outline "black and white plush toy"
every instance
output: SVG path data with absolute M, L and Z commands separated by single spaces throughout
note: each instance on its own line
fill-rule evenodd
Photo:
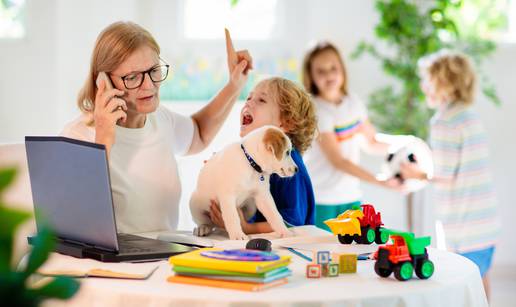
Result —
M 401 163 L 413 163 L 417 164 L 419 168 L 431 177 L 433 174 L 433 163 L 431 150 L 424 141 L 416 137 L 410 136 L 412 137 L 401 137 L 399 142 L 395 142 L 391 147 L 382 167 L 382 173 L 386 178 L 390 178 L 394 177 L 404 183 L 408 191 L 413 192 L 422 188 L 426 185 L 426 181 L 411 179 L 405 180 L 400 173 L 400 169 Z

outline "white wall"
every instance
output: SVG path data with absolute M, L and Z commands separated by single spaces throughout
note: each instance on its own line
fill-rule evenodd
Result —
M 22 142 L 25 135 L 34 134 L 46 135 L 58 133 L 62 126 L 78 113 L 75 104 L 75 98 L 88 70 L 90 56 L 96 36 L 107 25 L 117 20 L 133 20 L 148 28 L 155 35 L 165 54 L 180 55 L 195 52 L 224 55 L 223 41 L 209 43 L 185 41 L 180 35 L 181 25 L 179 13 L 184 1 L 147 0 L 83 1 L 47 0 L 43 1 L 28 1 L 27 20 L 27 37 L 19 41 L 0 41 L 0 142 Z M 349 61 L 349 54 L 361 39 L 374 40 L 373 29 L 377 17 L 373 1 L 333 0 L 282 0 L 281 4 L 285 15 L 283 26 L 285 38 L 265 43 L 235 41 L 237 48 L 249 48 L 256 58 L 289 52 L 301 57 L 309 42 L 321 39 L 330 39 L 338 45 L 346 58 L 350 79 L 350 88 L 365 100 L 372 90 L 389 82 L 376 61 L 367 56 L 355 61 Z M 516 154 L 514 140 L 516 105 L 512 103 L 515 98 L 516 73 L 515 45 L 500 45 L 499 49 L 486 64 L 486 69 L 497 86 L 503 105 L 498 109 L 481 97 L 476 107 L 485 123 L 489 133 L 496 184 L 504 227 L 496 259 L 497 263 L 515 263 L 516 243 L 512 238 L 511 224 L 516 217 L 516 207 L 512 205 L 511 176 L 516 173 L 516 164 L 512 159 Z M 382 213 L 387 226 L 406 229 L 404 199 L 397 194 L 369 186 L 364 186 L 365 200 L 373 202 Z M 228 139 L 236 139 L 234 127 L 239 123 L 236 117 L 238 106 L 212 147 L 197 157 L 184 158 L 180 159 L 184 193 L 182 205 L 185 204 L 203 159 L 222 146 Z M 419 233 L 431 233 L 431 206 L 417 209 Z M 363 164 L 372 169 L 378 169 L 380 159 L 365 157 Z M 189 114 L 199 106 L 171 105 L 172 109 Z M 188 210 L 183 206 L 181 226 L 187 227 L 192 224 L 186 218 Z

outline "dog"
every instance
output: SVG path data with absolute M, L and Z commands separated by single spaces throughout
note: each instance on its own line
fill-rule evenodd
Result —
M 228 145 L 221 151 L 214 154 L 210 160 L 206 162 L 199 175 L 196 189 L 193 193 L 190 200 L 190 208 L 194 221 L 197 225 L 193 232 L 196 236 L 206 236 L 213 231 L 214 226 L 209 216 L 210 206 L 212 200 L 219 204 L 226 229 L 231 240 L 243 240 L 248 239 L 242 229 L 237 208 L 241 208 L 246 219 L 252 217 L 258 208 L 274 230 L 281 238 L 291 235 L 277 209 L 269 190 L 269 179 L 271 174 L 275 173 L 282 177 L 292 177 L 298 169 L 290 154 L 292 150 L 292 145 L 288 136 L 281 130 L 274 126 L 264 126 L 249 133 L 239 142 Z

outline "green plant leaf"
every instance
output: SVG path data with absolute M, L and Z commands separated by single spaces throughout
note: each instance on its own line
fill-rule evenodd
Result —
M 68 299 L 72 297 L 78 290 L 80 286 L 79 282 L 71 278 L 59 276 L 55 278 L 50 282 L 40 288 L 36 289 L 29 289 L 30 294 L 40 299 L 47 298 Z
M 0 203 L 0 248 L 0 274 L 10 271 L 11 267 L 12 256 L 13 242 L 13 235 L 17 227 L 25 221 L 30 218 L 30 214 L 26 212 L 14 209 L 11 209 L 4 206 Z
M 4 169 L 0 169 L 0 195 L 5 190 L 8 185 L 12 183 L 15 177 L 17 172 L 16 168 L 6 168 Z
M 49 253 L 52 251 L 55 245 L 55 238 L 53 233 L 48 226 L 44 226 L 38 227 L 38 233 L 33 242 L 33 247 L 30 254 L 26 269 L 25 268 L 24 275 L 28 276 L 34 273 L 48 258 Z

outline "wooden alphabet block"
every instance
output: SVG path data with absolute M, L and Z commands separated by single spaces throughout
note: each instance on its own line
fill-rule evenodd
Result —
M 306 277 L 309 278 L 319 278 L 321 277 L 322 269 L 320 264 L 316 264 L 312 263 L 311 264 L 307 264 L 306 271 Z

